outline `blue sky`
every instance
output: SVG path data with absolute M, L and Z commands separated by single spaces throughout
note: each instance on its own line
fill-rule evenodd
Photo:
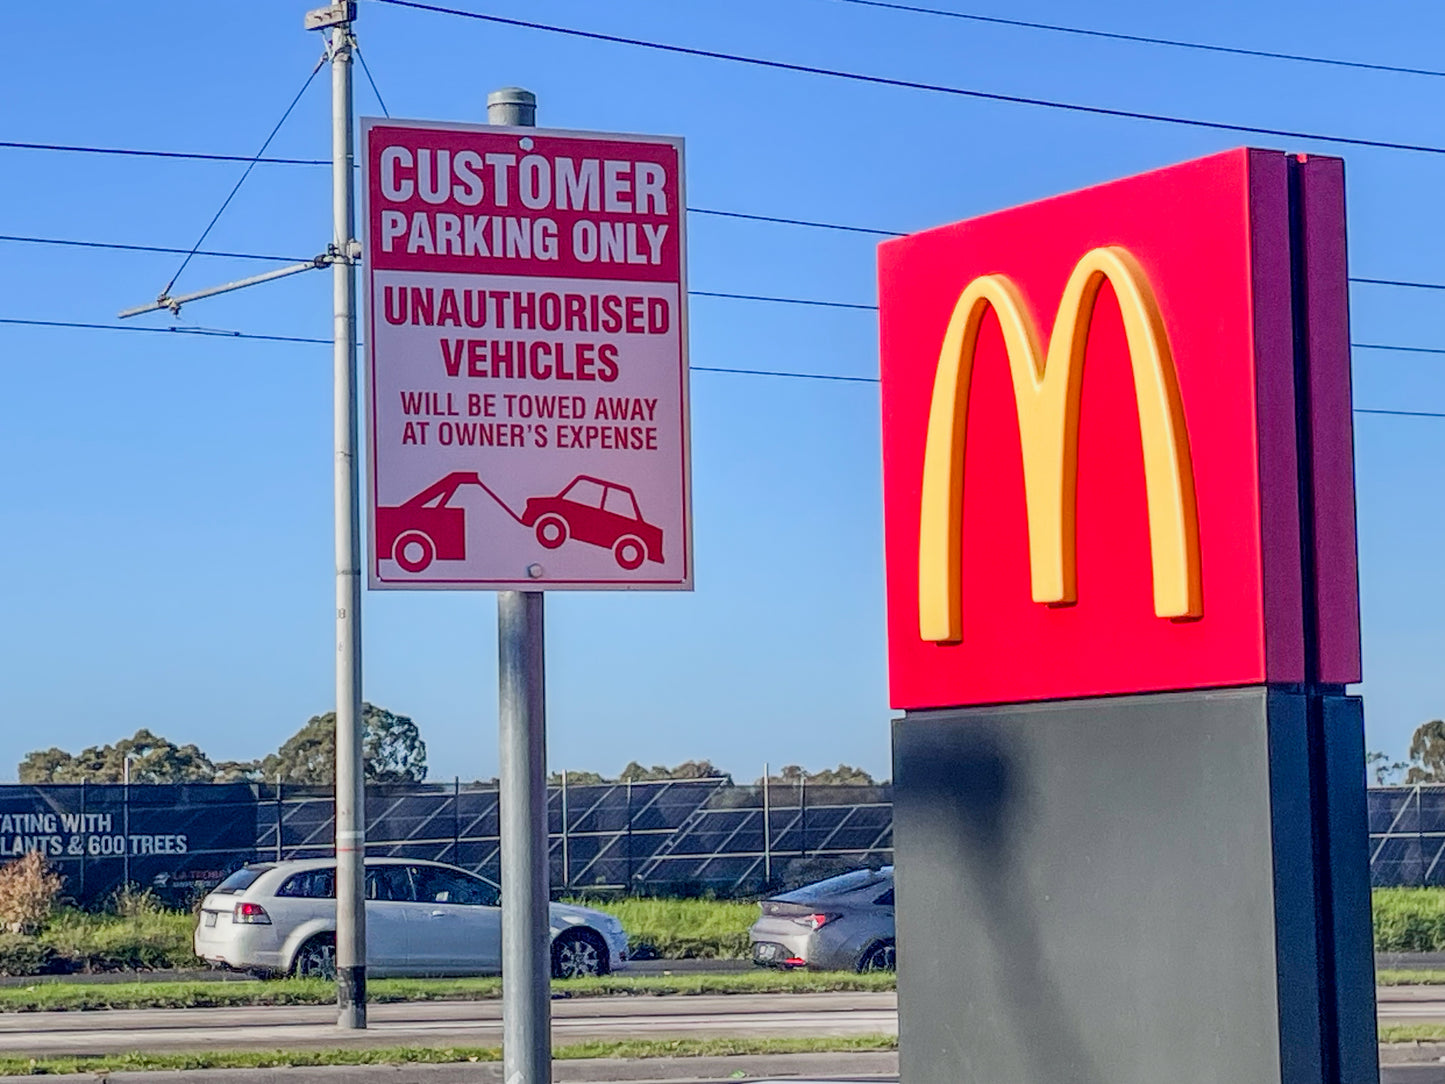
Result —
M 144 725 L 222 758 L 261 756 L 333 701 L 330 353 L 326 346 L 0 325 L 0 566 L 7 570 L 0 633 L 0 691 L 12 722 L 0 734 L 0 780 L 30 748 L 110 742 Z M 1243 143 L 1345 155 L 1352 274 L 1443 282 L 1445 156 L 1203 130 L 851 83 L 475 22 L 363 1 L 357 35 L 392 115 L 481 121 L 488 90 L 516 82 L 539 94 L 541 125 L 686 136 L 689 203 L 697 207 L 906 230 L 950 221 Z M 692 382 L 697 586 L 694 595 L 554 595 L 548 599 L 550 758 L 554 767 L 602 769 L 704 757 L 749 780 L 769 761 L 888 769 L 877 386 L 697 372 Z M 1276 128 L 1445 146 L 1445 79 L 1195 52 L 808 0 L 730 3 L 457 0 L 455 6 L 679 44 L 997 92 Z M 6 5 L 0 16 L 0 140 L 252 154 L 311 70 L 322 44 L 300 28 L 305 2 L 78 1 L 60 19 L 42 5 Z M 1401 755 L 1416 724 L 1445 712 L 1441 486 L 1445 419 L 1360 416 L 1356 419 L 1368 744 Z M 366 697 L 419 721 L 436 778 L 492 776 L 496 769 L 495 604 L 487 593 L 371 593 L 364 604 Z M 189 247 L 239 175 L 240 165 L 0 149 L 0 234 Z M 1040 0 L 932 0 L 960 11 L 1423 68 L 1438 67 L 1445 9 L 1425 2 L 1376 4 L 1366 20 L 1351 5 L 1310 2 L 1068 5 Z M 854 234 L 692 215 L 689 276 L 694 289 L 873 302 L 873 238 Z M 867 312 L 696 298 L 691 307 L 693 364 L 873 376 L 877 321 Z M 151 299 L 175 272 L 178 257 L 0 242 L 0 317 L 113 324 L 116 311 Z M 207 241 L 208 248 L 310 257 L 330 239 L 328 169 L 259 165 Z M 330 275 L 305 275 L 187 307 L 179 324 L 311 337 L 330 335 Z M 1445 411 L 1445 357 L 1360 350 L 1354 358 L 1357 406 Z M 1352 294 L 1355 341 L 1445 348 L 1438 293 L 1357 285 Z M 330 100 L 319 76 L 270 149 L 277 156 L 327 157 Z M 263 269 L 258 263 L 198 257 L 177 285 L 192 290 Z M 358 79 L 358 111 L 379 113 L 370 89 Z

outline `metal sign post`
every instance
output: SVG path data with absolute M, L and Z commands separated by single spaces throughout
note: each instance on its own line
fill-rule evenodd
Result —
M 689 590 L 692 584 L 682 140 L 672 137 L 538 129 L 535 95 L 517 87 L 489 94 L 487 125 L 363 118 L 367 295 L 366 319 L 369 444 L 370 584 L 373 589 L 478 589 L 498 592 L 500 807 L 504 1069 L 506 1084 L 549 1084 L 551 942 L 546 790 L 543 592 L 550 590 Z
M 500 834 L 502 909 L 503 1079 L 511 1084 L 547 1084 L 551 1081 L 549 863 L 546 792 L 544 592 L 502 591 L 497 594 L 499 669 Z M 535 126 L 536 96 L 521 88 L 504 88 L 488 94 L 488 123 L 515 126 Z

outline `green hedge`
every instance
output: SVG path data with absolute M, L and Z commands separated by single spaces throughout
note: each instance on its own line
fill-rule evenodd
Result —
M 760 913 L 756 904 L 733 901 L 698 899 L 627 898 L 607 901 L 577 901 L 618 916 L 627 932 L 633 957 L 637 959 L 661 958 L 672 959 L 695 958 L 748 958 L 750 950 L 748 930 Z
M 1375 950 L 1381 952 L 1445 952 L 1445 890 L 1433 888 L 1384 888 L 1373 891 L 1374 935 Z

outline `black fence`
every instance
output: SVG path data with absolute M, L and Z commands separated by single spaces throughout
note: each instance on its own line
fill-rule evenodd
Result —
M 1369 791 L 1370 856 L 1372 884 L 1376 886 L 1445 886 L 1445 785 L 1420 785 L 1412 787 L 1375 788 Z
M 853 866 L 891 862 L 891 804 L 887 788 L 795 786 L 735 787 L 721 779 L 550 787 L 551 883 L 557 893 L 746 894 L 805 881 Z M 84 905 L 101 902 L 126 883 L 152 891 L 169 902 L 187 904 L 245 862 L 329 856 L 333 851 L 334 807 L 329 788 L 253 784 L 99 785 L 0 785 L 0 860 L 39 850 L 66 879 L 66 893 Z M 460 865 L 494 881 L 499 878 L 498 795 L 494 785 L 452 783 L 367 787 L 367 852 L 369 856 L 425 858 Z
M 550 788 L 551 882 L 557 894 L 602 893 L 747 895 L 817 879 L 848 868 L 892 862 L 890 788 L 785 784 L 739 788 L 719 779 L 561 786 Z M 151 890 L 171 903 L 188 903 L 244 862 L 327 856 L 333 852 L 333 800 L 325 788 L 247 784 L 101 785 L 0 785 L 0 861 L 38 850 L 66 877 L 66 892 L 82 904 L 100 903 L 126 883 Z M 463 866 L 495 881 L 499 878 L 498 794 L 492 785 L 452 783 L 368 787 L 367 854 L 435 859 Z M 1372 883 L 1378 886 L 1445 885 L 1445 785 L 1370 789 L 1369 824 Z

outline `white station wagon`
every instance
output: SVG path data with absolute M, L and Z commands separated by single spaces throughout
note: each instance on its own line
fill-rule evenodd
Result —
M 367 970 L 377 976 L 498 974 L 501 969 L 501 913 L 496 885 L 451 865 L 412 859 L 369 859 L 365 862 Z M 335 978 L 335 859 L 314 859 L 250 865 L 232 873 L 203 900 L 194 939 L 195 954 L 215 966 L 266 974 Z M 553 976 L 562 978 L 602 975 L 627 966 L 627 938 L 619 919 L 579 905 L 550 904 Z

